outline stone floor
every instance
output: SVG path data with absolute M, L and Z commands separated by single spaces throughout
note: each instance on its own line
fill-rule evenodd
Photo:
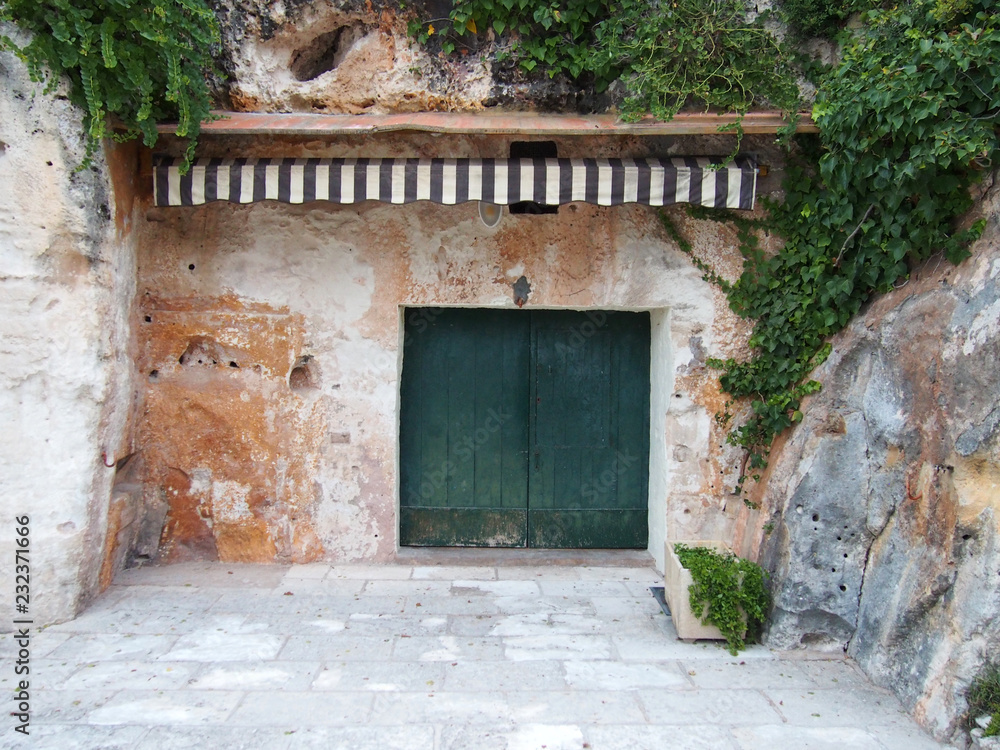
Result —
M 418 556 L 403 564 L 270 566 L 222 564 L 186 564 L 126 571 L 82 616 L 32 635 L 31 738 L 14 734 L 12 717 L 0 737 L 0 747 L 72 748 L 332 748 L 522 750 L 685 748 L 849 749 L 936 748 L 940 746 L 918 728 L 890 693 L 872 686 L 851 662 L 803 653 L 781 654 L 756 646 L 735 658 L 713 643 L 682 643 L 648 590 L 661 579 L 639 558 L 584 560 L 519 559 L 513 564 L 427 564 Z M 14 645 L 10 634 L 0 636 L 0 653 L 8 666 Z M 12 689 L 14 669 L 2 670 L 0 688 Z

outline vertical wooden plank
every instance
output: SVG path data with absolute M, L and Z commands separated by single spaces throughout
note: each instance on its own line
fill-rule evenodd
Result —
M 453 508 L 462 507 L 466 508 L 475 507 L 475 418 L 476 382 L 477 378 L 475 353 L 477 332 L 475 325 L 478 311 L 449 310 L 446 316 L 448 320 L 446 370 L 443 377 L 447 384 L 448 442 L 445 466 L 448 493 L 447 506 Z M 432 381 L 426 385 L 431 389 L 435 387 Z
M 502 382 L 503 423 L 500 431 L 501 449 L 501 495 L 502 507 L 526 509 L 528 504 L 529 450 L 529 437 L 531 414 L 532 382 L 531 359 L 531 313 L 519 311 L 506 311 L 501 314 L 502 342 L 500 346 Z
M 423 364 L 419 386 L 422 390 L 422 405 L 419 426 L 421 447 L 420 470 L 419 478 L 421 505 L 425 507 L 444 507 L 448 505 L 447 479 L 443 471 L 448 459 L 448 388 L 425 388 L 426 383 L 447 384 L 448 333 L 449 327 L 446 311 L 434 310 L 428 314 L 438 314 L 417 332 L 415 345 L 422 349 Z
M 475 396 L 471 459 L 473 463 L 474 483 L 473 505 L 477 507 L 492 508 L 502 507 L 502 438 L 501 434 L 503 405 L 503 369 L 497 366 L 497 354 L 501 353 L 503 340 L 503 319 L 498 311 L 475 311 L 479 314 L 472 317 L 474 332 L 474 358 Z
M 650 326 L 648 313 L 632 314 L 628 325 L 616 337 L 619 373 L 617 392 L 618 410 L 616 463 L 619 480 L 617 507 L 625 509 L 642 509 L 646 507 L 648 491 L 649 423 L 649 368 L 650 364 L 649 335 Z
M 403 357 L 400 388 L 400 506 L 420 506 L 420 477 L 422 461 L 421 455 L 422 389 L 418 386 L 423 379 L 423 364 L 422 349 L 414 343 L 415 329 L 420 313 L 415 310 L 404 310 Z

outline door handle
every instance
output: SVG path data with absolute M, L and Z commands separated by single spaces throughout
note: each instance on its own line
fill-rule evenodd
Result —
M 540 451 L 535 450 L 534 454 L 534 458 L 535 462 L 534 470 L 537 471 L 539 470 L 539 463 Z

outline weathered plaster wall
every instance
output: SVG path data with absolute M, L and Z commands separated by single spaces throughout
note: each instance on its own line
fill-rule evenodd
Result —
M 952 731 L 965 706 L 963 693 L 983 662 L 996 658 L 1000 639 L 1000 445 L 1000 190 L 993 186 L 980 207 L 989 225 L 970 258 L 957 268 L 936 257 L 923 266 L 904 287 L 876 301 L 834 341 L 834 354 L 815 374 L 825 389 L 806 404 L 804 420 L 774 454 L 762 498 L 764 512 L 749 522 L 759 534 L 765 521 L 774 529 L 762 544 L 762 561 L 774 571 L 775 605 L 767 642 L 781 648 L 805 646 L 847 650 L 877 683 L 893 689 L 924 724 L 943 737 Z
M 55 97 L 39 95 L 14 55 L 0 54 L 0 346 L 0 486 L 3 490 L 0 502 L 8 529 L 0 542 L 0 580 L 14 582 L 13 517 L 28 514 L 31 528 L 31 615 L 36 625 L 72 617 L 101 584 L 101 565 L 113 569 L 115 556 L 106 566 L 104 552 L 108 510 L 115 470 L 102 466 L 102 450 L 115 457 L 128 452 L 127 424 L 132 396 L 129 316 L 134 287 L 134 244 L 130 237 L 130 206 L 112 204 L 110 170 L 103 154 L 96 155 L 93 168 L 74 172 L 84 155 L 80 114 L 58 91 Z M 128 178 L 127 156 L 117 153 L 112 158 L 123 178 Z
M 712 418 L 721 402 L 715 375 L 704 367 L 704 357 L 738 355 L 747 332 L 717 293 L 667 237 L 654 210 L 635 206 L 603 208 L 578 203 L 562 207 L 557 215 L 506 215 L 496 230 L 482 225 L 474 203 L 451 207 L 425 203 L 397 206 L 370 203 L 351 206 L 266 204 L 149 210 L 139 250 L 140 368 L 145 383 L 144 410 L 139 426 L 147 505 L 165 518 L 160 554 L 168 560 L 219 557 L 226 560 L 390 559 L 396 551 L 396 485 L 400 308 L 426 305 L 513 306 L 511 284 L 523 274 L 530 280 L 532 307 L 650 309 L 655 311 L 653 449 L 651 552 L 661 557 L 663 537 L 729 534 L 733 510 L 726 508 L 736 463 Z M 417 135 L 338 140 L 335 144 L 295 141 L 255 143 L 254 154 L 357 156 L 506 156 L 508 141 L 483 137 L 445 138 Z M 646 141 L 627 139 L 559 142 L 561 156 L 661 153 L 726 153 L 728 138 Z M 670 212 L 702 255 L 731 276 L 739 270 L 734 236 L 715 222 L 695 222 L 677 208 Z M 206 154 L 246 153 L 244 140 L 206 141 Z M 309 373 L 294 374 L 296 365 L 304 362 Z

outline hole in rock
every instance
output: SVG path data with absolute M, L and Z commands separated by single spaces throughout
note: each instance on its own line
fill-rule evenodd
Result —
M 847 588 L 846 585 L 841 584 L 839 587 L 839 588 L 842 592 L 846 592 Z
M 813 514 L 812 517 L 812 521 L 814 522 L 818 522 L 820 517 L 819 518 L 819 514 Z
M 194 265 L 193 263 L 188 265 L 189 270 L 195 270 L 195 263 Z
M 343 26 L 334 30 L 321 34 L 313 39 L 309 44 L 293 53 L 290 64 L 290 71 L 297 81 L 310 81 L 336 68 L 342 61 L 351 48 L 364 35 L 364 28 L 360 26 Z
M 192 338 L 184 352 L 178 360 L 181 365 L 185 366 L 202 365 L 207 366 L 218 365 L 220 361 L 228 363 L 237 361 L 239 352 L 222 345 L 213 339 L 208 337 L 197 336 Z
M 153 369 L 155 370 L 150 371 L 149 376 L 150 380 L 155 382 L 158 378 L 159 374 L 158 370 Z
M 288 380 L 289 386 L 293 392 L 301 392 L 318 388 L 319 384 L 319 374 L 318 369 L 311 356 L 307 355 L 297 359 L 290 373 Z
M 152 322 L 152 318 L 150 315 L 146 315 L 145 317 L 144 315 L 144 321 L 147 322 L 147 323 Z

